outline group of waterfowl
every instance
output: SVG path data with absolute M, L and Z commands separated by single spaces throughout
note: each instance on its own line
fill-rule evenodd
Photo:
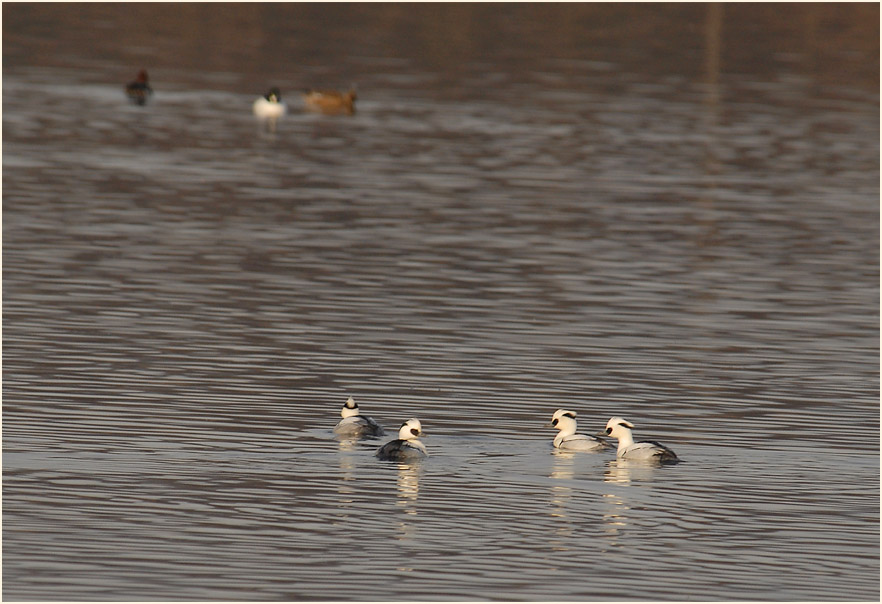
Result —
M 655 441 L 634 441 L 632 434 L 633 424 L 617 415 L 608 421 L 603 435 L 618 439 L 617 458 L 625 460 L 660 462 L 675 462 L 679 459 L 671 449 Z M 577 433 L 576 412 L 559 408 L 553 415 L 551 421 L 546 427 L 556 428 L 558 432 L 553 441 L 553 446 L 561 450 L 599 452 L 611 449 L 612 445 L 601 438 Z M 380 460 L 407 461 L 428 456 L 426 448 L 418 438 L 423 435 L 420 421 L 414 417 L 404 422 L 399 429 L 398 438 L 383 445 L 375 453 Z M 372 418 L 360 414 L 359 406 L 351 396 L 343 406 L 341 413 L 342 418 L 333 431 L 341 438 L 354 439 L 384 436 L 384 429 Z
M 329 115 L 353 115 L 355 111 L 355 101 L 357 97 L 355 91 L 351 89 L 345 93 L 332 90 L 319 91 L 315 90 L 307 90 L 302 96 L 304 107 L 308 110 Z M 273 87 L 264 95 L 255 100 L 253 106 L 254 115 L 261 119 L 276 120 L 287 112 L 287 106 L 282 100 L 279 88 Z
M 424 457 L 428 455 L 426 448 L 417 438 L 423 434 L 420 421 L 414 417 L 404 422 L 399 429 L 399 438 L 389 442 L 378 449 L 376 453 L 377 457 L 384 460 L 405 460 Z M 349 396 L 341 411 L 342 420 L 334 427 L 334 433 L 342 438 L 355 439 L 384 436 L 385 432 L 381 426 L 369 416 L 361 415 L 358 405 L 353 398 Z
M 355 111 L 355 102 L 357 97 L 354 88 L 346 92 L 342 92 L 331 90 L 306 90 L 302 96 L 304 106 L 307 110 L 328 115 L 353 115 Z M 287 112 L 287 105 L 282 100 L 281 93 L 278 87 L 271 87 L 268 92 L 254 101 L 253 106 L 253 112 L 256 117 L 262 120 L 275 121 Z M 141 106 L 146 104 L 153 92 L 149 84 L 147 71 L 142 69 L 138 74 L 135 80 L 125 86 L 126 95 L 132 103 Z

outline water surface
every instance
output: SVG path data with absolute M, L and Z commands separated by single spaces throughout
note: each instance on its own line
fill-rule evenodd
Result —
M 879 600 L 879 212 L 878 5 L 794 5 L 786 22 L 773 10 L 753 5 L 391 6 L 266 5 L 4 5 L 3 139 L 3 597 L 8 600 Z M 685 461 L 654 468 L 617 462 L 612 454 L 555 453 L 546 424 L 559 407 L 576 410 L 582 432 L 600 431 L 613 414 L 631 419 L 637 436 L 665 442 Z M 403 419 L 420 417 L 430 458 L 412 466 L 376 461 L 379 442 L 339 443 L 330 432 L 350 394 L 393 435 Z M 356 116 L 331 118 L 301 112 L 296 90 L 354 83 L 360 92 Z M 252 120 L 250 103 L 271 84 L 280 86 L 292 109 L 271 133 Z M 150 71 L 156 93 L 146 108 L 126 105 L 121 86 L 143 66 Z

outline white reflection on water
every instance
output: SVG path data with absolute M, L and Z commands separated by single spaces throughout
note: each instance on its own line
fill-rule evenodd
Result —
M 639 481 L 649 481 L 655 479 L 658 472 L 664 471 L 665 465 L 651 462 L 643 461 L 615 459 L 609 462 L 604 473 L 604 481 L 614 483 L 627 484 Z
M 421 537 L 411 516 L 418 516 L 417 503 L 419 492 L 421 466 L 420 462 L 409 464 L 397 463 L 397 485 L 398 489 L 396 505 L 405 515 L 400 517 L 397 533 L 397 540 L 404 542 L 415 542 Z
M 628 526 L 628 516 L 629 508 L 623 499 L 619 496 L 613 493 L 604 493 L 603 495 L 606 508 L 603 515 L 605 530 L 604 528 L 605 537 L 610 547 L 619 547 L 617 546 L 627 545 L 619 540 L 620 535 Z
M 404 508 L 406 514 L 416 514 L 416 509 L 411 505 L 416 502 L 419 492 L 419 483 L 421 463 L 406 464 L 400 463 L 398 466 L 398 505 Z

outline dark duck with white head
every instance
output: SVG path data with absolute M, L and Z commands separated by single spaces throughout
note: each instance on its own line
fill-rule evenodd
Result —
M 352 396 L 345 402 L 341 412 L 341 420 L 334 428 L 334 433 L 341 437 L 352 438 L 357 438 L 381 436 L 384 434 L 383 428 L 370 417 L 361 415 L 358 405 Z
M 389 442 L 384 445 L 377 450 L 376 455 L 380 460 L 399 461 L 409 461 L 423 458 L 428 456 L 426 448 L 417 438 L 423 434 L 419 420 L 415 418 L 411 418 L 402 424 L 399 430 L 399 438 Z

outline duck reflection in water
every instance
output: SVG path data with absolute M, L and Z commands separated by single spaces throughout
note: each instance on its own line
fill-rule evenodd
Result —
M 607 461 L 607 466 L 603 474 L 604 482 L 623 484 L 627 484 L 634 482 L 651 481 L 656 477 L 661 465 L 657 462 L 642 460 L 635 461 L 620 459 Z
M 396 505 L 404 513 L 399 517 L 396 535 L 397 540 L 413 542 L 419 538 L 411 517 L 417 516 L 417 507 L 419 492 L 420 475 L 422 470 L 422 465 L 418 463 L 398 463 L 398 474 L 397 481 L 398 497 Z
M 553 551 L 569 551 L 569 539 L 574 534 L 573 521 L 574 516 L 571 510 L 574 494 L 575 465 L 578 454 L 568 450 L 554 449 L 554 460 L 550 477 L 553 481 L 550 494 L 550 515 L 554 520 L 554 538 L 549 542 Z

